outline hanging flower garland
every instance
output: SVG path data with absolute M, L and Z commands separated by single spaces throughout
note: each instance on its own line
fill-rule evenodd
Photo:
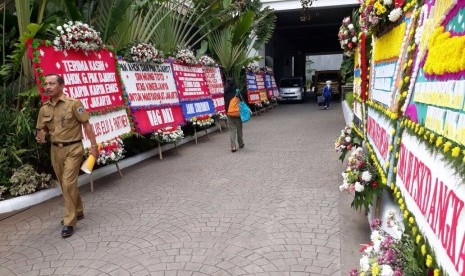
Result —
M 63 50 L 73 50 L 94 51 L 99 50 L 103 47 L 103 43 L 98 32 L 88 25 L 79 21 L 69 21 L 62 26 L 58 26 L 57 29 L 61 35 L 55 37 L 53 44 L 56 49 Z
M 198 60 L 201 65 L 206 66 L 216 66 L 217 62 L 216 64 L 215 60 L 207 55 L 204 55 L 200 57 L 199 60 Z
M 163 52 L 160 51 L 155 48 L 152 44 L 144 43 L 140 43 L 130 48 L 130 57 L 133 62 L 146 62 L 163 63 L 164 61 L 163 56 Z
M 348 159 L 348 167 L 342 174 L 343 180 L 343 184 L 339 186 L 340 192 L 346 192 L 353 193 L 354 199 L 350 205 L 356 210 L 360 209 L 363 207 L 368 211 L 369 206 L 373 204 L 376 196 L 381 196 L 383 187 L 379 185 L 378 174 L 373 166 L 369 161 L 362 148 L 359 147 L 352 151 L 352 152 Z
M 175 126 L 169 126 L 171 127 L 167 127 L 160 129 L 156 132 L 152 133 L 151 138 L 161 144 L 166 143 L 177 143 L 181 141 L 184 137 L 184 134 L 181 128 L 181 126 L 173 127 Z
M 198 62 L 193 52 L 193 51 L 190 50 L 186 48 L 186 49 L 178 49 L 175 55 L 175 61 L 182 64 L 189 64 L 193 65 L 198 64 Z
M 352 150 L 352 148 L 357 148 L 361 146 L 362 140 L 357 134 L 355 131 L 353 131 L 351 127 L 346 126 L 341 132 L 340 136 L 336 139 L 335 146 L 335 148 L 336 152 L 340 152 L 341 153 L 339 159 L 342 163 L 344 161 L 346 154 Z
M 338 36 L 341 48 L 344 52 L 344 54 L 348 56 L 352 56 L 355 52 L 357 48 L 359 41 L 358 37 L 359 29 L 357 22 L 358 17 L 358 13 L 355 13 L 352 20 L 351 17 L 346 17 L 343 19 L 341 27 L 339 29 Z

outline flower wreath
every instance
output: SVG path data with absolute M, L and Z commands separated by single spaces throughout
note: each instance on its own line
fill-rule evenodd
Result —
M 403 6 L 405 0 L 364 0 L 361 4 L 359 9 L 360 15 L 360 24 L 362 29 L 366 30 L 372 34 L 379 35 L 387 26 L 391 25 L 401 18 L 403 14 L 402 6 Z
M 209 115 L 205 115 L 193 117 L 189 119 L 188 118 L 188 122 L 192 124 L 193 126 L 197 126 L 201 127 L 206 128 L 210 127 L 214 122 L 214 120 L 211 115 L 207 114 Z
M 260 72 L 260 68 L 257 66 L 253 64 L 249 64 L 247 67 L 247 71 L 250 72 L 254 73 L 255 74 L 259 74 Z
M 62 26 L 58 26 L 57 29 L 61 35 L 56 36 L 53 42 L 55 48 L 61 50 L 72 50 L 95 51 L 100 49 L 103 47 L 103 43 L 98 32 L 88 25 L 79 21 L 69 21 Z
M 181 141 L 184 137 L 184 134 L 181 128 L 181 126 L 173 127 L 175 126 L 169 126 L 171 127 L 167 127 L 160 129 L 156 132 L 152 133 L 151 138 L 161 144 L 164 143 L 177 143 Z
M 193 51 L 190 50 L 186 48 L 186 49 L 178 49 L 175 55 L 175 61 L 179 63 L 186 64 L 198 64 L 198 62 L 193 52 Z
M 163 52 L 160 51 L 155 48 L 152 44 L 144 43 L 139 43 L 139 44 L 132 47 L 131 46 L 130 52 L 130 56 L 133 62 L 148 62 L 163 63 L 164 61 L 163 56 Z
M 368 158 L 364 153 L 362 147 L 354 149 L 348 159 L 348 167 L 342 174 L 343 180 L 343 184 L 338 187 L 342 193 L 346 191 L 354 194 L 354 199 L 350 206 L 356 210 L 360 209 L 363 207 L 367 210 L 373 203 L 375 196 L 380 196 L 382 192 L 382 188 L 378 183 L 378 174 L 376 168 L 369 162 Z
M 114 139 L 104 142 L 98 145 L 99 155 L 96 161 L 97 165 L 105 165 L 115 163 L 124 158 L 125 151 L 123 141 L 119 137 Z M 84 154 L 87 156 L 91 153 L 87 147 Z
M 215 66 L 216 64 L 215 60 L 207 55 L 204 55 L 200 57 L 198 61 L 201 65 L 206 66 Z

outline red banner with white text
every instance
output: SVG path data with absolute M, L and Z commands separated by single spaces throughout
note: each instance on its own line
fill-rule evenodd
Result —
M 134 118 L 134 123 L 136 131 L 143 134 L 147 133 L 154 132 L 154 129 L 159 129 L 170 126 L 176 126 L 180 125 L 184 123 L 184 119 L 182 111 L 181 106 L 172 106 L 168 107 L 162 107 L 146 109 L 138 109 L 131 112 Z
M 215 110 L 215 112 L 220 113 L 225 113 L 225 107 L 224 96 L 222 95 L 215 95 L 211 97 L 213 98 L 212 99 L 214 104 Z
M 220 69 L 219 67 L 206 67 L 208 66 L 204 67 L 203 68 L 210 93 L 212 96 L 215 95 L 219 94 L 223 95 L 224 93 L 224 87 Z
M 92 51 L 87 52 L 70 50 L 68 51 L 55 50 L 53 46 L 41 45 L 36 49 L 29 48 L 29 55 L 33 62 L 36 75 L 36 79 L 43 101 L 48 100 L 41 85 L 41 76 L 53 73 L 61 75 L 64 79 L 65 83 L 64 93 L 68 96 L 80 100 L 83 104 L 86 110 L 90 112 L 108 110 L 113 110 L 117 107 L 123 107 L 124 103 L 118 76 L 116 72 L 116 64 L 114 54 L 110 51 L 106 50 Z M 34 52 L 36 52 L 37 57 L 34 57 Z
M 194 100 L 206 98 L 210 98 L 209 89 L 202 66 L 198 65 L 188 65 L 173 63 L 173 69 L 174 77 L 179 95 L 181 101 L 188 100 Z

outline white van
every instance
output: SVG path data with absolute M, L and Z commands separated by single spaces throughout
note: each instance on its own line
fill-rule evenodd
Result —
M 304 98 L 304 94 L 305 92 L 303 80 L 301 77 L 290 77 L 286 78 L 281 78 L 279 84 L 279 93 L 278 98 L 277 96 L 278 101 L 297 101 L 302 102 Z

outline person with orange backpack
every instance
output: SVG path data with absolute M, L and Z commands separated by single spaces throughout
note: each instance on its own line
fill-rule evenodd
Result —
M 224 93 L 225 110 L 227 111 L 227 117 L 230 135 L 231 149 L 233 153 L 237 151 L 236 142 L 236 137 L 238 143 L 239 149 L 244 147 L 243 137 L 242 122 L 240 115 L 239 103 L 241 100 L 241 95 L 237 95 L 236 90 L 236 84 L 232 78 L 228 78 L 226 81 Z

